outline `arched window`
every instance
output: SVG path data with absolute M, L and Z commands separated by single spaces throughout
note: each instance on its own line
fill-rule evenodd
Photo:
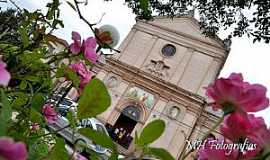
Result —
M 125 108 L 124 109 L 122 112 L 124 115 L 136 121 L 139 121 L 140 117 L 140 113 L 139 109 L 135 106 L 131 105 L 132 106 L 128 106 Z

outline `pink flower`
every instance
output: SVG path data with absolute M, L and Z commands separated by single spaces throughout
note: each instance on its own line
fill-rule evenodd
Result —
M 82 48 L 81 43 L 81 37 L 79 33 L 74 31 L 72 33 L 72 38 L 74 42 L 70 45 L 70 51 L 74 54 L 78 54 L 81 50 L 81 46 Z
M 79 33 L 73 31 L 72 34 L 72 38 L 74 42 L 70 45 L 70 50 L 73 54 L 77 54 L 81 52 L 81 50 L 84 54 L 85 59 L 86 59 L 95 64 L 98 58 L 96 51 L 96 49 L 97 43 L 95 38 L 94 37 L 90 37 L 85 40 L 81 43 L 81 37 Z
M 220 130 L 223 136 L 227 138 L 228 138 L 234 142 L 238 142 L 240 139 L 243 140 L 248 137 L 249 134 L 251 134 L 251 130 L 252 126 L 247 116 L 243 114 L 235 113 L 233 113 L 226 116 L 223 123 L 220 127 Z
M 261 147 L 268 148 L 270 148 L 270 129 L 263 128 L 259 130 L 258 129 L 255 133 L 257 137 L 256 136 L 257 141 Z
M 220 138 L 216 140 L 212 138 L 210 138 L 206 140 L 205 146 L 201 147 L 198 152 L 198 160 L 238 160 L 237 155 L 238 157 L 238 151 L 234 149 L 231 150 L 227 148 L 227 149 L 220 147 L 222 145 L 227 144 L 231 144 L 231 142 L 222 138 Z
M 0 86 L 3 85 L 3 86 L 7 86 L 11 78 L 11 76 L 9 72 L 5 69 L 6 67 L 6 63 L 5 63 L 0 60 Z
M 256 144 L 257 146 L 256 148 L 251 150 L 247 150 L 240 155 L 245 159 L 249 159 L 259 154 L 265 145 L 265 141 L 269 146 L 270 144 L 270 132 L 267 133 L 267 128 L 265 123 L 264 122 L 263 118 L 259 117 L 255 117 L 254 115 L 250 115 L 235 113 L 233 113 L 226 116 L 223 124 L 221 125 L 220 130 L 223 136 L 229 139 L 235 143 L 244 143 L 245 140 L 248 140 L 249 143 Z
M 88 160 L 88 159 L 78 153 L 74 156 L 76 156 L 76 160 Z
M 270 148 L 270 129 L 268 129 L 266 124 L 263 118 L 261 117 L 256 117 L 253 115 L 249 115 L 249 117 L 252 127 L 251 132 L 254 134 L 249 135 L 249 138 L 254 141 L 262 148 Z
M 82 91 L 84 87 L 89 83 L 92 78 L 92 74 L 93 73 L 89 72 L 88 73 L 84 75 L 85 76 L 81 78 L 80 84 L 80 88 Z
M 46 122 L 50 124 L 52 124 L 56 122 L 58 118 L 57 113 L 54 109 L 52 105 L 48 104 L 45 104 L 43 107 L 42 112 L 44 116 Z
M 269 103 L 269 99 L 266 97 L 266 93 L 267 89 L 263 86 L 259 84 L 249 84 L 248 82 L 244 82 L 243 79 L 242 74 L 239 74 L 233 73 L 228 77 L 230 78 L 223 78 L 217 79 L 214 83 L 209 85 L 206 89 L 206 95 L 210 98 L 214 100 L 213 105 L 213 109 L 223 109 L 224 113 L 227 114 L 234 111 L 241 112 L 256 112 L 264 109 L 268 107 Z
M 83 41 L 83 46 L 84 54 L 85 58 L 95 64 L 98 58 L 97 53 L 96 55 L 96 51 L 95 49 L 97 44 L 95 39 L 92 37 L 88 37 L 90 38 L 86 39 L 86 41 Z
M 85 85 L 89 83 L 92 77 L 92 72 L 89 71 L 86 67 L 83 62 L 79 61 L 75 63 L 70 65 L 69 67 L 74 71 L 75 71 L 80 78 L 80 87 L 82 90 L 85 86 Z
M 244 148 L 247 150 L 243 150 L 245 151 L 240 153 L 242 154 L 238 157 L 241 157 L 238 159 L 248 160 L 252 160 L 252 159 L 260 154 L 262 150 L 262 149 L 260 146 L 259 147 L 255 141 L 249 140 L 248 139 L 248 143 L 252 145 L 249 145 L 250 148 L 248 150 L 248 147 Z M 255 147 L 254 145 L 256 144 L 256 147 L 257 148 L 252 148 L 253 147 Z
M 243 155 L 244 159 L 251 159 L 251 158 L 256 156 L 264 150 L 266 150 L 270 149 L 270 129 L 267 129 L 267 126 L 263 118 L 261 117 L 255 117 L 254 115 L 250 114 L 249 113 L 248 117 L 252 127 L 251 130 L 251 134 L 249 134 L 247 138 L 248 138 L 251 143 L 256 144 L 257 144 L 257 146 L 255 150 L 248 151 Z
M 26 145 L 22 142 L 14 142 L 13 139 L 6 137 L 1 137 L 0 140 L 0 159 L 3 158 L 7 160 L 26 160 L 27 158 L 27 152 Z

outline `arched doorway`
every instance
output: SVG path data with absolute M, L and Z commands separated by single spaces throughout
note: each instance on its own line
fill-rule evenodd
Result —
M 122 146 L 127 149 L 128 149 L 129 146 L 133 139 L 133 137 L 131 137 L 131 134 L 139 120 L 140 120 L 141 113 L 138 107 L 133 105 L 130 105 L 125 108 L 124 108 L 116 122 L 114 126 L 113 127 L 113 131 L 111 135 L 114 140 L 115 141 Z

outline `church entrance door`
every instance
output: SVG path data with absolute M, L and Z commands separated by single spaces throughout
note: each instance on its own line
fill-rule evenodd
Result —
M 139 120 L 140 116 L 140 113 L 137 107 L 133 106 L 127 106 L 122 112 L 116 122 L 113 128 L 112 138 L 119 144 L 125 148 L 128 149 L 129 146 L 133 139 L 133 137 L 131 137 L 131 134 L 136 125 Z

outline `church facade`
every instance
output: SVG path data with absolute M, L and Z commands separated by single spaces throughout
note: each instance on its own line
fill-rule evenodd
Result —
M 120 46 L 121 53 L 117 53 L 106 59 L 106 63 L 98 65 L 95 69 L 98 78 L 103 80 L 108 89 L 112 99 L 111 105 L 105 112 L 98 116 L 101 121 L 115 129 L 122 132 L 121 137 L 114 137 L 122 154 L 130 154 L 134 149 L 133 141 L 136 130 L 139 134 L 146 124 L 155 119 L 161 119 L 165 121 L 166 125 L 165 131 L 161 137 L 151 145 L 154 147 L 166 148 L 175 158 L 181 157 L 186 147 L 186 140 L 194 140 L 199 138 L 212 127 L 218 118 L 219 114 L 210 110 L 206 105 L 205 91 L 203 87 L 207 86 L 217 78 L 228 56 L 229 50 L 221 40 L 207 38 L 201 32 L 197 21 L 192 17 L 181 16 L 173 19 L 158 17 L 151 21 L 144 21 L 138 20 Z

